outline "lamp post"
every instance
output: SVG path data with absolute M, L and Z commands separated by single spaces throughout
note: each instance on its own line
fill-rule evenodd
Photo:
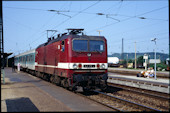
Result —
M 150 40 L 155 42 L 155 79 L 157 79 L 156 74 L 156 38 Z
M 136 57 L 136 40 L 135 42 L 135 70 L 137 66 L 136 65 L 137 64 Z

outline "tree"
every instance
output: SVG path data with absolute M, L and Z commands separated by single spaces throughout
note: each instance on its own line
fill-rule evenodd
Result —
M 137 58 L 137 64 L 139 65 L 143 65 L 143 56 L 141 56 Z
M 133 63 L 133 60 L 131 59 L 129 59 L 128 63 Z
M 120 64 L 126 64 L 127 61 L 125 60 L 121 61 L 120 60 Z

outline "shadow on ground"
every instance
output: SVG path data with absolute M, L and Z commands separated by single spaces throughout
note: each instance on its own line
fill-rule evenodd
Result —
M 6 101 L 7 111 L 8 112 L 39 112 L 38 108 L 35 106 L 29 98 L 21 97 L 22 98 L 8 99 L 4 100 Z

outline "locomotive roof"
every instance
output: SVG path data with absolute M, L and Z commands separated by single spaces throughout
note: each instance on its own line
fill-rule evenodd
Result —
M 85 38 L 89 39 L 89 38 L 93 40 L 103 40 L 104 38 L 104 36 L 94 36 L 80 35 L 65 35 L 57 38 L 44 43 L 38 46 L 36 49 L 50 44 L 52 43 L 66 39 L 70 37 L 73 38 Z

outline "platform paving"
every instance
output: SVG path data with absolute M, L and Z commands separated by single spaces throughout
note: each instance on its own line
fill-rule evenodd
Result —
M 57 112 L 74 111 L 112 111 L 111 109 L 90 100 L 86 98 L 80 96 L 61 87 L 59 87 L 55 85 L 41 79 L 28 74 L 22 72 L 18 73 L 16 72 L 12 72 L 12 68 L 5 68 L 5 84 L 3 84 L 1 75 L 1 111 L 4 112 L 44 112 L 53 111 Z
M 134 76 L 134 75 L 137 76 L 135 75 L 141 72 L 141 71 L 145 71 L 145 69 L 134 69 L 120 68 L 109 67 L 108 70 L 108 72 L 112 72 L 116 73 L 127 74 L 129 75 L 130 74 Z M 162 79 L 162 77 L 166 78 L 170 78 L 170 74 L 169 71 L 158 71 L 156 72 L 157 76 L 157 77 L 161 77 Z
M 134 76 L 127 75 L 129 76 L 115 73 L 114 74 L 112 73 L 107 73 L 110 74 L 108 75 L 114 77 L 127 78 L 138 80 L 141 80 L 151 82 L 163 83 L 168 84 L 170 83 L 170 80 L 166 78 L 160 78 L 158 76 L 156 80 L 154 77 L 147 78 Z

